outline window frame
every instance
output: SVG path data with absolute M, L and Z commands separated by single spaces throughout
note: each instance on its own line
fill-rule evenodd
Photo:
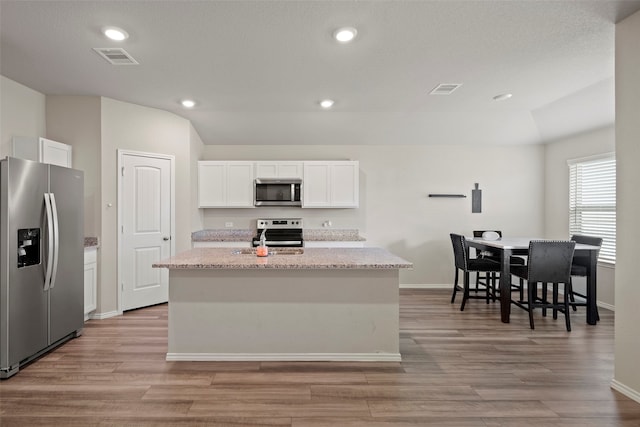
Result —
M 616 185 L 617 173 L 615 152 L 611 152 L 598 155 L 568 160 L 567 163 L 569 171 L 569 210 L 568 215 L 570 235 L 579 234 L 603 237 L 603 243 L 598 262 L 608 266 L 615 266 L 616 260 L 616 238 L 617 216 Z M 592 188 L 587 188 L 586 203 L 581 203 L 585 192 L 577 189 L 585 184 L 585 178 Z M 586 231 L 584 225 L 584 213 L 591 214 L 591 220 L 587 219 Z M 601 168 L 606 175 L 598 177 L 597 168 Z M 597 225 L 598 216 L 603 218 L 602 224 Z M 613 166 L 613 179 L 611 179 L 611 162 Z M 610 194 L 613 188 L 613 195 Z

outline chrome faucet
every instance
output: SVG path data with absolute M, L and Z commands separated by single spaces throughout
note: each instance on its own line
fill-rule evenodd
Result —
M 265 246 L 266 240 L 266 233 L 267 229 L 265 228 L 264 228 L 261 234 L 260 239 L 260 246 Z

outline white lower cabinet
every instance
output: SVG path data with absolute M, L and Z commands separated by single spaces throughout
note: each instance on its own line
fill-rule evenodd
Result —
M 85 318 L 88 318 L 89 313 L 96 310 L 97 306 L 97 247 L 89 247 L 84 249 L 84 308 Z

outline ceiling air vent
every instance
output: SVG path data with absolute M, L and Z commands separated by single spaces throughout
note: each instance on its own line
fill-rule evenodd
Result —
M 440 84 L 433 89 L 430 93 L 432 95 L 448 95 L 461 86 L 463 84 L 444 83 Z
M 122 48 L 94 48 L 94 52 L 95 51 L 106 60 L 113 65 L 137 65 L 138 63 L 135 59 Z

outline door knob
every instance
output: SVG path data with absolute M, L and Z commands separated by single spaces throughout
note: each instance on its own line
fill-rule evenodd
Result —
M 163 237 L 163 241 L 167 241 L 170 240 L 170 237 L 165 237 L 167 236 Z

